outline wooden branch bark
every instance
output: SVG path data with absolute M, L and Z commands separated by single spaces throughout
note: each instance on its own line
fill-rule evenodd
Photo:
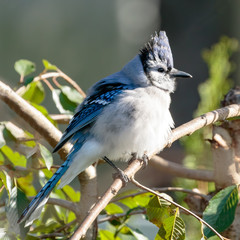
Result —
M 202 170 L 190 169 L 179 164 L 171 162 L 160 157 L 156 155 L 152 157 L 150 163 L 156 169 L 160 169 L 158 170 L 163 171 L 171 174 L 177 177 L 179 177 L 197 180 L 206 181 L 210 182 L 214 181 L 214 172 L 209 170 Z
M 228 118 L 238 116 L 240 115 L 240 105 L 234 104 L 223 108 L 212 111 L 190 121 L 173 130 L 172 137 L 170 143 L 171 143 L 182 137 L 186 135 L 190 135 L 197 130 L 203 127 L 211 124 L 217 121 L 222 121 Z M 114 180 L 114 181 L 95 206 L 91 210 L 88 216 L 87 216 L 71 238 L 71 240 L 76 240 L 80 239 L 85 236 L 86 232 L 89 227 L 108 203 L 118 192 L 123 186 L 122 181 L 118 178 Z M 140 169 L 141 165 L 139 160 L 134 160 L 128 167 L 124 172 L 130 178 L 136 174 Z
M 26 101 L 23 99 L 8 86 L 0 81 L 0 99 L 4 102 L 15 112 L 21 117 L 34 129 L 54 148 L 61 138 L 62 134 L 43 114 L 37 110 Z M 96 172 L 95 167 L 91 166 L 80 174 L 80 184 L 85 186 L 84 187 L 81 192 L 82 196 L 81 198 L 84 199 L 85 193 L 88 197 L 90 189 L 92 190 L 91 195 L 91 199 L 95 198 L 95 203 L 97 199 L 97 194 L 96 187 L 97 189 L 96 176 Z M 70 149 L 71 144 L 66 144 L 58 153 L 64 161 Z M 79 211 L 83 209 L 88 209 L 93 205 L 92 200 L 89 202 L 85 200 L 83 204 L 81 202 L 81 207 Z

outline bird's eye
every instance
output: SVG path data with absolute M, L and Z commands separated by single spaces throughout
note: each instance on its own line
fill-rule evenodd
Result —
M 158 72 L 164 72 L 164 68 L 160 67 L 159 69 L 158 67 Z

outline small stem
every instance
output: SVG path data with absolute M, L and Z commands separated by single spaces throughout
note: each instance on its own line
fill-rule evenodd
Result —
M 209 197 L 207 195 L 188 189 L 186 189 L 178 187 L 163 187 L 161 188 L 152 188 L 152 190 L 160 192 L 174 191 L 186 193 L 199 196 L 203 198 L 204 200 L 209 201 Z M 149 192 L 147 191 L 142 191 L 135 193 L 131 194 L 118 198 L 112 199 L 111 202 L 117 202 L 117 201 L 131 197 L 135 197 L 135 196 L 143 194 Z
M 52 80 L 55 85 L 59 88 L 61 88 L 61 85 L 58 83 L 57 78 L 58 77 L 52 77 Z
M 50 117 L 59 124 L 68 124 L 70 120 L 72 117 L 71 115 L 57 114 L 50 114 Z
M 24 81 L 24 77 L 23 73 L 20 77 L 20 83 L 23 83 Z
M 204 224 L 209 228 L 222 240 L 224 240 L 223 236 L 220 235 L 215 229 L 202 219 L 198 216 L 189 210 L 185 208 L 179 204 L 171 200 L 164 197 L 158 193 L 147 187 L 141 184 L 134 179 L 134 176 L 131 177 L 131 182 L 137 186 L 138 187 L 146 191 L 150 192 L 159 197 L 179 208 L 183 210 L 191 215 L 197 219 L 202 223 Z
M 54 89 L 52 85 L 50 83 L 46 78 L 42 78 L 43 82 L 44 81 L 51 91 L 55 90 Z
M 56 70 L 59 72 L 59 73 L 61 77 L 62 77 L 77 90 L 85 99 L 86 95 L 82 89 L 81 89 L 79 85 L 68 76 L 59 69 Z
M 107 216 L 99 220 L 98 219 L 98 224 L 104 222 L 116 219 L 123 217 L 126 217 L 126 213 L 121 213 L 123 214 L 118 214 Z M 137 210 L 139 211 L 134 211 L 128 214 L 129 215 L 145 214 L 146 214 L 146 210 Z

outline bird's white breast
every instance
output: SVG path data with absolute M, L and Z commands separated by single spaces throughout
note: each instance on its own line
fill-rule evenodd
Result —
M 170 98 L 169 94 L 153 86 L 151 86 L 144 88 L 137 88 L 133 90 L 127 90 L 119 96 L 118 100 L 105 107 L 102 113 L 97 120 L 91 131 L 95 139 L 100 142 L 103 147 L 103 153 L 111 160 L 122 160 L 127 161 L 131 157 L 132 153 L 136 153 L 138 157 L 142 157 L 145 152 L 149 157 L 154 153 L 159 152 L 167 142 L 172 128 L 174 125 L 170 112 L 169 113 Z

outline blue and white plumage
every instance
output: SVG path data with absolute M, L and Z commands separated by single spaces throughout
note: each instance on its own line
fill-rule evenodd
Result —
M 69 183 L 82 171 L 99 159 L 106 157 L 111 160 L 118 160 L 127 161 L 131 158 L 133 154 L 138 158 L 142 158 L 146 154 L 150 156 L 154 153 L 160 152 L 168 140 L 174 125 L 169 109 L 170 101 L 171 103 L 170 94 L 175 90 L 175 77 L 192 77 L 188 74 L 177 70 L 173 67 L 173 59 L 168 39 L 164 31 L 160 31 L 159 35 L 155 34 L 137 56 L 124 66 L 122 70 L 107 77 L 101 80 L 91 87 L 85 100 L 79 106 L 74 116 L 59 142 L 53 151 L 57 151 L 68 141 L 72 142 L 73 146 L 65 162 L 42 189 L 25 210 L 19 220 L 21 222 L 28 219 L 26 225 L 31 224 L 33 220 L 38 217 L 53 188 L 61 178 L 59 188 Z

